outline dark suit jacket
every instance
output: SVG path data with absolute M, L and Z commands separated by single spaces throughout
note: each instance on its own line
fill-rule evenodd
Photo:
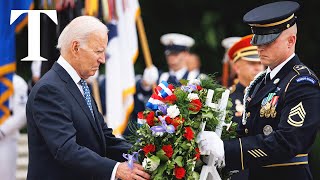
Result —
M 29 160 L 28 175 L 27 179 L 32 180 L 73 180 L 110 179 L 114 167 L 117 161 L 125 161 L 121 154 L 127 152 L 131 145 L 121 139 L 115 138 L 112 134 L 112 129 L 108 128 L 102 116 L 97 110 L 97 106 L 93 103 L 94 119 L 80 91 L 68 73 L 56 62 L 50 71 L 48 71 L 32 89 L 27 102 L 27 120 L 29 152 Z

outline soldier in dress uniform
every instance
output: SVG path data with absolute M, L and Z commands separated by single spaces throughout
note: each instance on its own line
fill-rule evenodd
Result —
M 10 97 L 9 102 L 9 108 L 11 111 L 11 116 L 0 125 L 0 176 L 2 180 L 12 180 L 16 179 L 16 160 L 18 155 L 17 150 L 17 143 L 19 134 L 19 130 L 26 124 L 26 105 L 28 94 L 27 95 L 28 90 L 28 86 L 24 79 L 14 73 L 13 77 L 13 81 L 14 91 L 13 96 Z
M 232 121 L 241 124 L 242 114 L 244 109 L 243 105 L 243 101 L 244 93 L 245 89 L 258 73 L 264 71 L 264 66 L 262 65 L 258 56 L 257 46 L 253 46 L 249 43 L 253 35 L 249 35 L 242 38 L 231 46 L 228 51 L 228 55 L 231 62 L 233 68 L 237 75 L 238 82 L 229 88 L 231 92 L 230 97 L 232 100 L 233 105 L 233 109 L 231 109 L 235 111 Z
M 230 87 L 231 92 L 230 96 L 233 104 L 232 109 L 234 113 L 232 121 L 238 123 L 236 124 L 241 124 L 242 114 L 244 110 L 243 101 L 244 93 L 245 89 L 258 73 L 263 71 L 264 67 L 261 63 L 258 55 L 257 46 L 253 46 L 249 43 L 253 35 L 249 35 L 242 38 L 231 46 L 228 51 L 228 55 L 238 79 L 238 83 Z M 248 170 L 244 170 L 237 173 L 232 176 L 232 180 L 248 180 Z
M 257 46 L 260 59 L 262 64 L 269 67 L 264 72 L 259 74 L 250 84 L 245 94 L 244 110 L 242 122 L 239 127 L 239 132 L 240 138 L 226 141 L 222 141 L 214 132 L 203 131 L 197 138 L 201 151 L 210 151 L 217 158 L 225 161 L 226 168 L 230 170 L 238 170 L 249 169 L 249 180 L 264 180 L 269 179 L 280 180 L 289 180 L 293 179 L 302 180 L 308 180 L 313 179 L 310 170 L 308 162 L 308 154 L 315 140 L 316 134 L 320 124 L 320 113 L 319 109 L 320 103 L 320 85 L 319 80 L 313 72 L 301 62 L 295 52 L 295 46 L 297 38 L 297 29 L 295 12 L 299 9 L 299 3 L 290 1 L 282 1 L 267 4 L 256 8 L 245 14 L 244 21 L 249 24 L 254 35 L 251 40 L 251 44 Z
M 194 39 L 188 36 L 182 34 L 174 33 L 169 33 L 161 36 L 160 41 L 165 47 L 165 52 L 164 52 L 168 66 L 169 72 L 164 72 L 159 75 L 158 69 L 154 66 L 149 67 L 145 69 L 142 78 L 138 79 L 136 84 L 135 105 L 133 113 L 135 119 L 137 113 L 145 109 L 145 104 L 148 100 L 152 93 L 152 86 L 161 82 L 162 81 L 166 81 L 177 86 L 181 85 L 180 84 L 179 80 L 184 79 L 190 79 L 187 65 L 186 60 L 189 54 L 189 50 L 194 44 Z
M 188 79 L 195 79 L 202 78 L 206 77 L 206 75 L 200 71 L 201 65 L 201 61 L 199 56 L 195 53 L 189 53 L 189 55 L 187 57 L 187 65 L 189 73 L 188 75 Z

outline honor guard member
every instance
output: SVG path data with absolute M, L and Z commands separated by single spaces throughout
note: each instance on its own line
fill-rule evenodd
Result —
M 246 88 L 258 73 L 263 71 L 264 67 L 261 63 L 258 55 L 257 46 L 253 46 L 249 43 L 253 35 L 249 35 L 242 38 L 231 46 L 228 51 L 228 55 L 230 60 L 232 64 L 233 69 L 236 73 L 238 82 L 229 88 L 231 92 L 230 97 L 232 100 L 233 106 L 232 108 L 235 112 L 232 121 L 241 124 L 242 114 L 244 110 L 243 103 L 244 92 Z
M 222 80 L 221 84 L 224 84 L 223 80 L 224 76 L 226 79 L 226 83 L 225 81 L 227 87 L 231 86 L 237 83 L 236 74 L 234 71 L 233 67 L 232 67 L 233 65 L 230 60 L 228 53 L 229 48 L 235 43 L 239 41 L 242 38 L 240 37 L 229 37 L 227 38 L 226 38 L 221 41 L 221 45 L 225 48 L 225 51 L 224 56 L 222 62 L 223 66 L 222 71 Z
M 13 78 L 13 85 L 14 91 L 13 96 L 10 97 L 9 102 L 9 108 L 11 111 L 11 116 L 0 125 L 0 176 L 2 180 L 12 180 L 16 179 L 16 160 L 18 155 L 17 148 L 18 150 L 17 143 L 19 134 L 19 130 L 26 124 L 26 104 L 28 96 L 28 86 L 24 79 L 14 73 Z
M 188 75 L 188 79 L 190 79 L 205 78 L 206 76 L 206 75 L 200 72 L 201 65 L 201 61 L 199 56 L 197 54 L 193 53 L 189 53 L 188 57 L 187 55 L 187 60 L 186 60 L 189 73 Z
M 313 179 L 310 170 L 308 162 L 308 154 L 313 143 L 320 123 L 320 87 L 319 80 L 313 72 L 301 62 L 295 52 L 295 48 L 297 33 L 296 17 L 294 13 L 298 10 L 299 6 L 298 2 L 285 1 L 266 4 L 256 8 L 245 14 L 243 20 L 250 25 L 254 35 L 251 40 L 251 44 L 257 46 L 260 60 L 263 65 L 268 66 L 267 70 L 259 74 L 250 84 L 244 96 L 244 105 L 245 109 L 240 127 L 240 131 L 241 138 L 231 140 L 223 141 L 213 132 L 206 131 L 200 134 L 197 139 L 201 151 L 207 150 L 212 152 L 217 159 L 225 160 L 226 168 L 230 170 L 238 170 L 249 169 L 249 180 L 289 180 L 293 179 L 302 180 L 308 180 Z
M 160 41 L 165 47 L 165 55 L 168 66 L 169 72 L 164 72 L 159 75 L 157 68 L 154 66 L 149 67 L 145 69 L 143 75 L 141 79 L 137 81 L 136 86 L 135 102 L 134 117 L 139 112 L 145 110 L 145 104 L 148 100 L 152 93 L 152 88 L 153 84 L 157 84 L 163 81 L 167 81 L 167 82 L 176 86 L 180 86 L 180 79 L 190 79 L 187 65 L 186 60 L 189 54 L 189 50 L 195 43 L 194 39 L 188 36 L 182 34 L 174 33 L 169 33 L 161 36 Z

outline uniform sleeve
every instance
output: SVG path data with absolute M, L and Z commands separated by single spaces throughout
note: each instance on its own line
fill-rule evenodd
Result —
M 28 96 L 27 94 L 28 88 L 27 84 L 20 76 L 14 75 L 13 79 L 14 91 L 12 98 L 10 98 L 10 104 L 13 114 L 0 126 L 0 130 L 7 136 L 12 134 L 18 131 L 26 124 L 26 111 L 25 109 Z
M 320 92 L 319 83 L 316 77 L 309 75 L 300 75 L 293 78 L 287 86 L 285 91 L 284 106 L 280 113 L 281 114 L 280 121 L 278 125 L 278 129 L 266 136 L 262 134 L 240 138 L 235 140 L 224 142 L 226 161 L 226 165 L 228 169 L 243 169 L 255 166 L 266 166 L 268 167 L 277 164 L 290 161 L 299 154 L 308 153 L 315 139 L 316 134 L 320 121 L 320 113 L 319 109 L 320 105 Z

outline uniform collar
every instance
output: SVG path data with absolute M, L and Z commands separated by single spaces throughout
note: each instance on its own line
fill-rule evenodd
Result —
M 240 91 L 238 92 L 243 92 L 243 94 L 246 87 L 239 82 L 238 82 L 236 86 L 236 89 Z
M 75 83 L 76 84 L 78 84 L 81 79 L 80 77 L 74 68 L 73 68 L 61 55 L 57 61 L 58 64 L 62 66 L 62 68 L 66 70 L 66 71 L 70 76 Z
M 271 71 L 270 67 L 268 67 L 267 72 L 266 74 L 270 73 L 270 79 L 272 80 L 282 68 L 282 67 L 290 61 L 295 55 L 295 53 L 292 54 L 292 55 L 283 62 L 277 66 L 272 70 Z
M 184 75 L 185 75 L 187 71 L 187 67 L 183 67 L 183 68 L 177 71 L 170 70 L 169 73 L 171 75 L 177 76 L 175 77 L 179 80 L 182 79 Z

